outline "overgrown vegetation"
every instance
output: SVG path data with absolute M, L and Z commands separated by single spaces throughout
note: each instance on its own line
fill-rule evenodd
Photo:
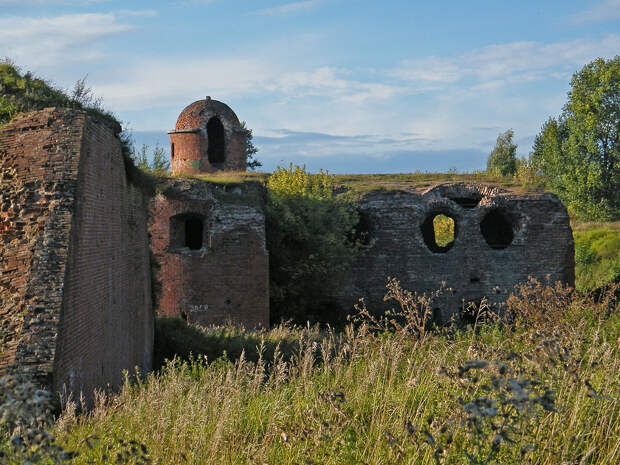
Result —
M 90 114 L 107 120 L 116 124 L 120 124 L 111 113 L 104 110 L 101 105 L 101 100 L 94 96 L 91 89 L 86 85 L 86 77 L 77 81 L 71 93 L 56 88 L 48 82 L 33 75 L 29 72 L 23 73 L 11 62 L 7 59 L 0 61 L 0 127 L 8 123 L 21 113 L 43 109 L 49 107 L 71 108 L 85 110 Z
M 298 322 L 336 320 L 334 304 L 324 297 L 342 283 L 343 273 L 354 258 L 357 250 L 355 238 L 351 234 L 359 219 L 357 212 L 352 204 L 334 197 L 334 177 L 324 172 L 309 174 L 304 168 L 291 165 L 287 168 L 278 168 L 269 178 L 267 182 L 269 196 L 266 211 L 267 247 L 270 252 L 270 310 L 272 321 L 277 323 L 283 319 L 292 319 Z
M 233 325 L 208 327 L 208 328 L 189 324 L 181 318 L 160 317 L 155 320 L 154 360 L 153 364 L 155 371 L 165 366 L 167 360 L 177 359 L 187 361 L 199 359 L 211 361 L 220 360 L 235 361 L 242 356 L 249 361 L 256 363 L 261 358 L 265 360 L 272 360 L 276 351 L 289 356 L 293 354 L 295 343 L 298 338 L 298 332 L 290 326 L 284 325 L 277 326 L 267 333 L 261 333 L 245 331 L 242 327 Z M 314 328 L 313 338 L 320 340 L 318 329 Z
M 433 224 L 435 236 L 435 241 L 438 246 L 443 247 L 447 246 L 454 241 L 455 237 L 455 233 L 454 229 L 455 225 L 454 220 L 446 215 L 441 214 L 436 216 L 433 220 Z
M 136 166 L 140 169 L 148 173 L 158 176 L 167 176 L 170 166 L 167 154 L 163 148 L 158 143 L 152 151 L 151 155 L 149 156 L 150 147 L 144 143 L 138 151 L 132 143 L 131 148 L 131 158 Z
M 331 464 L 354 463 L 479 464 L 555 464 L 576 463 L 617 464 L 620 458 L 617 442 L 620 432 L 620 346 L 620 315 L 617 302 L 608 294 L 597 301 L 577 295 L 560 285 L 548 287 L 532 281 L 520 287 L 508 303 L 510 326 L 479 318 L 473 327 L 420 332 L 424 303 L 408 306 L 399 299 L 398 287 L 392 290 L 396 308 L 389 318 L 373 319 L 363 312 L 341 333 L 309 327 L 278 327 L 268 332 L 243 332 L 239 329 L 219 328 L 220 347 L 230 347 L 233 340 L 259 341 L 252 362 L 243 351 L 238 357 L 221 357 L 213 362 L 202 357 L 168 362 L 160 372 L 149 374 L 145 381 L 126 385 L 118 395 L 97 395 L 97 404 L 89 413 L 79 414 L 70 403 L 57 422 L 53 432 L 62 448 L 78 453 L 71 464 L 112 463 L 120 444 L 135 444 L 137 456 L 124 455 L 121 463 L 182 463 L 195 464 L 226 463 Z M 294 347 L 291 352 L 275 349 L 267 358 L 264 341 L 284 341 Z M 141 445 L 148 454 L 148 461 L 140 457 Z
M 620 55 L 608 61 L 600 58 L 589 63 L 573 75 L 568 100 L 559 118 L 550 118 L 543 126 L 535 141 L 530 161 L 545 177 L 550 186 L 576 215 L 585 220 L 607 220 L 620 218 L 620 133 Z
M 574 225 L 576 287 L 581 292 L 594 291 L 609 283 L 620 283 L 620 223 L 603 223 L 595 224 L 587 223 Z
M 248 169 L 253 171 L 262 166 L 262 162 L 259 161 L 256 157 L 256 155 L 259 150 L 253 143 L 253 133 L 252 129 L 248 128 L 245 121 L 241 122 L 241 127 L 245 134 L 246 144 L 246 165 Z

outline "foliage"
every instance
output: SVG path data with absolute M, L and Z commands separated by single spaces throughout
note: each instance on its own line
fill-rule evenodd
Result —
M 541 464 L 592 463 L 608 465 L 619 463 L 620 407 L 618 396 L 620 363 L 620 315 L 617 302 L 596 302 L 571 293 L 567 298 L 546 300 L 546 293 L 564 295 L 564 291 L 544 291 L 539 296 L 534 283 L 513 301 L 515 312 L 523 305 L 532 307 L 544 303 L 556 319 L 547 319 L 542 333 L 538 322 L 525 319 L 515 326 L 480 323 L 476 329 L 427 331 L 424 337 L 406 325 L 392 325 L 376 331 L 372 322 L 362 319 L 341 333 L 300 328 L 292 332 L 297 348 L 290 357 L 277 352 L 252 363 L 243 355 L 234 361 L 219 359 L 209 364 L 202 359 L 170 362 L 158 373 L 150 373 L 144 383 L 125 385 L 119 394 L 101 398 L 91 413 L 78 415 L 68 407 L 54 429 L 64 447 L 80 452 L 74 464 L 110 463 L 103 458 L 112 439 L 143 442 L 155 463 L 206 464 L 216 463 L 339 464 L 347 463 L 434 464 Z M 246 336 L 269 338 L 269 332 L 248 332 Z
M 68 463 L 78 454 L 65 450 L 57 444 L 55 437 L 49 432 L 53 422 L 54 414 L 58 413 L 59 407 L 51 392 L 40 389 L 27 377 L 18 375 L 5 375 L 0 378 L 0 464 L 14 464 L 33 463 L 41 461 L 48 463 L 52 460 L 56 463 Z
M 332 320 L 334 316 L 332 303 L 326 300 L 325 296 L 339 285 L 343 274 L 355 256 L 357 248 L 351 233 L 360 219 L 352 204 L 335 198 L 333 193 L 334 183 L 333 177 L 321 171 L 317 174 L 310 174 L 303 168 L 290 165 L 288 169 L 279 167 L 269 178 L 267 185 L 269 198 L 266 210 L 267 234 L 267 247 L 270 252 L 270 311 L 274 322 L 289 318 L 302 323 L 306 321 L 325 321 L 325 312 L 329 312 Z
M 435 241 L 438 246 L 444 247 L 454 241 L 454 226 L 455 224 L 453 219 L 445 215 L 441 214 L 436 216 L 433 220 L 433 224 L 435 235 Z
M 594 60 L 573 75 L 568 100 L 559 118 L 547 120 L 536 138 L 530 160 L 546 177 L 549 184 L 579 217 L 585 219 L 607 219 L 620 218 L 620 127 L 620 55 L 607 61 L 601 58 Z
M 574 230 L 575 243 L 576 287 L 579 291 L 589 291 L 599 289 L 607 283 L 620 283 L 620 229 L 614 229 L 609 224 L 583 230 Z
M 131 157 L 135 165 L 142 170 L 155 175 L 162 176 L 167 175 L 169 168 L 169 161 L 164 149 L 158 143 L 152 152 L 151 156 L 148 155 L 150 147 L 144 143 L 138 152 L 132 145 L 131 153 Z
M 112 114 L 104 111 L 101 106 L 101 100 L 94 97 L 91 89 L 86 86 L 86 77 L 77 81 L 70 96 L 65 92 L 55 88 L 48 82 L 34 76 L 28 72 L 21 74 L 20 69 L 7 59 L 0 61 L 0 127 L 9 122 L 21 113 L 43 109 L 49 107 L 55 107 L 81 109 L 86 111 L 90 114 L 118 124 L 118 122 Z
M 517 168 L 516 150 L 518 146 L 513 141 L 514 131 L 510 129 L 502 133 L 500 133 L 497 138 L 496 144 L 488 158 L 487 163 L 487 172 L 493 175 L 510 176 L 516 174 Z
M 241 124 L 241 126 L 244 131 L 246 139 L 246 153 L 247 169 L 254 170 L 263 165 L 255 156 L 259 149 L 254 145 L 253 140 L 253 134 L 252 129 L 247 128 L 245 120 Z

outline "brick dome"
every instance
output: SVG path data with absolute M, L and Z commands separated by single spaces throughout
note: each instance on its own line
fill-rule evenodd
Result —
M 246 138 L 247 132 L 241 125 L 236 115 L 229 106 L 221 102 L 214 100 L 207 96 L 205 99 L 194 102 L 183 109 L 178 118 L 174 130 L 168 132 L 170 136 L 171 172 L 176 175 L 180 174 L 189 175 L 219 171 L 245 171 L 247 166 L 246 153 Z
M 233 126 L 240 126 L 239 119 L 229 106 L 219 101 L 208 98 L 196 101 L 184 108 L 177 120 L 175 128 L 177 130 L 195 129 L 200 127 L 205 124 L 204 119 L 207 114 L 211 115 L 215 114 L 224 120 L 227 120 Z

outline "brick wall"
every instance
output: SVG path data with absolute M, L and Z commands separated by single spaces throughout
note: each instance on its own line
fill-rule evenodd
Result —
M 3 351 L 0 357 L 0 369 L 4 372 L 16 371 L 28 373 L 48 387 L 61 391 L 64 385 L 77 394 L 82 389 L 88 398 L 94 387 L 116 386 L 122 381 L 121 370 L 138 366 L 144 370 L 150 367 L 153 331 L 150 298 L 149 251 L 146 230 L 146 201 L 139 190 L 127 183 L 119 142 L 114 133 L 120 129 L 89 118 L 82 112 L 50 109 L 26 115 L 0 131 L 0 195 L 3 247 L 0 253 L 2 300 L 0 313 Z
M 476 301 L 486 297 L 493 303 L 503 302 L 517 283 L 524 282 L 531 276 L 544 283 L 548 277 L 553 282 L 560 281 L 570 285 L 574 285 L 574 245 L 567 211 L 553 194 L 539 194 L 521 195 L 482 185 L 468 185 L 457 184 L 440 186 L 423 193 L 405 190 L 383 191 L 369 194 L 362 200 L 360 210 L 369 225 L 370 246 L 355 263 L 348 278 L 349 283 L 337 297 L 345 308 L 350 308 L 361 297 L 365 297 L 369 310 L 380 311 L 395 304 L 382 302 L 387 276 L 398 278 L 405 289 L 429 293 L 437 289 L 443 281 L 449 289 L 435 304 L 443 321 L 461 310 L 463 302 Z M 449 250 L 432 251 L 424 240 L 423 223 L 435 214 L 442 214 L 452 217 L 456 225 L 456 238 Z M 513 239 L 507 247 L 500 249 L 491 248 L 481 233 L 481 222 L 492 211 L 499 211 L 507 217 L 513 232 Z
M 161 286 L 157 314 L 184 317 L 189 321 L 207 325 L 231 320 L 249 327 L 267 327 L 269 323 L 268 280 L 268 256 L 265 246 L 265 220 L 263 211 L 262 188 L 254 183 L 245 183 L 227 192 L 223 190 L 226 186 L 217 186 L 198 180 L 171 179 L 160 186 L 161 193 L 151 201 L 151 217 L 149 229 L 153 251 L 159 264 L 158 280 Z M 185 219 L 190 217 L 197 218 L 203 223 L 201 248 L 193 250 L 186 246 L 183 239 Z

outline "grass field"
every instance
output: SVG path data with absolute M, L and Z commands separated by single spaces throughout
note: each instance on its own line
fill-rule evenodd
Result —
M 247 464 L 487 464 L 617 464 L 620 460 L 620 315 L 617 302 L 607 299 L 595 302 L 560 287 L 549 288 L 531 282 L 517 290 L 508 303 L 509 326 L 482 319 L 473 326 L 422 332 L 416 315 L 405 313 L 377 321 L 363 314 L 343 332 L 305 328 L 278 327 L 266 332 L 243 331 L 237 328 L 183 329 L 168 321 L 159 330 L 186 333 L 186 337 L 200 342 L 193 356 L 173 361 L 137 384 L 127 384 L 118 395 L 99 395 L 96 407 L 87 414 L 77 414 L 74 404 L 64 410 L 53 431 L 64 450 L 78 453 L 71 463 Z M 208 355 L 200 354 L 200 346 L 207 348 Z

